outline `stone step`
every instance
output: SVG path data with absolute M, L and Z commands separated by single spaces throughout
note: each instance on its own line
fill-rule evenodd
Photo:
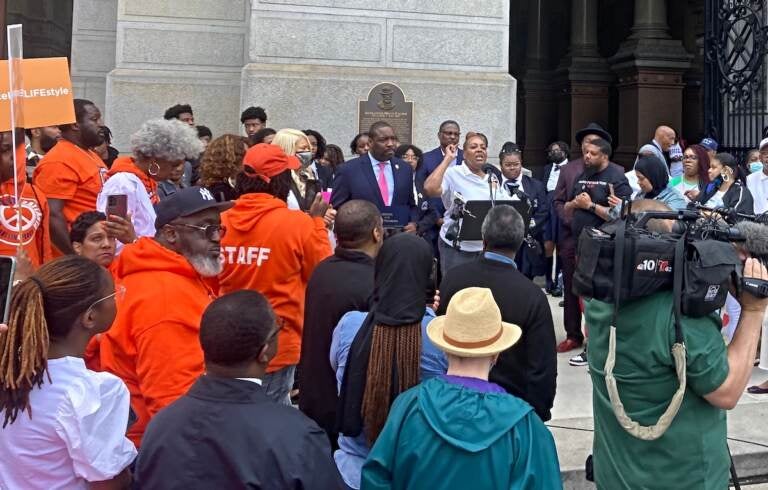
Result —
M 745 478 L 768 477 L 768 431 L 765 424 L 768 419 L 768 401 L 757 403 L 742 403 L 728 413 L 728 443 L 735 462 L 737 474 L 740 480 Z M 593 429 L 593 420 L 590 416 L 581 418 L 559 419 L 552 420 L 547 423 L 554 437 L 557 448 L 564 488 L 566 490 L 595 490 L 595 485 L 585 480 L 585 460 L 592 451 Z

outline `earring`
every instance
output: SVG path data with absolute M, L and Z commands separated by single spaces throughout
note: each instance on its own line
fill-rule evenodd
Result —
M 730 178 L 729 174 L 725 173 L 722 173 L 721 176 L 723 180 L 723 182 L 729 182 Z
M 160 168 L 159 164 L 158 164 L 154 161 L 152 161 L 148 167 L 148 173 L 152 176 L 156 176 L 159 174 Z M 153 169 L 153 164 L 155 168 Z

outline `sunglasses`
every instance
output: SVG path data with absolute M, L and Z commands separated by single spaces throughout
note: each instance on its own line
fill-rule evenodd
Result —
M 113 293 L 95 301 L 90 305 L 86 311 L 86 315 L 100 303 L 113 298 L 120 301 L 124 298 L 126 290 L 125 286 L 119 285 Z
M 213 241 L 219 239 L 225 235 L 226 231 L 226 227 L 216 224 L 211 224 L 204 226 L 195 225 L 184 223 L 176 223 L 171 226 L 181 226 L 202 231 L 207 239 Z

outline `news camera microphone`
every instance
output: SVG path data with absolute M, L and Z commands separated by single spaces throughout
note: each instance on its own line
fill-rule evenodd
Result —
M 737 230 L 742 241 L 739 245 L 753 257 L 758 259 L 765 263 L 768 263 L 768 226 L 750 221 L 741 221 L 736 224 L 733 229 Z

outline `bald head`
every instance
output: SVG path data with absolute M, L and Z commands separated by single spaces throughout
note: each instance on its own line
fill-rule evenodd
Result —
M 676 136 L 675 131 L 671 127 L 662 125 L 657 128 L 654 135 L 654 139 L 661 147 L 663 151 L 668 151 L 670 147 L 674 144 Z
M 380 241 L 383 234 L 381 216 L 377 207 L 368 201 L 360 200 L 351 200 L 342 205 L 337 212 L 334 225 L 334 232 L 337 238 L 338 246 L 349 249 L 361 249 L 375 245 Z
M 639 214 L 647 212 L 658 211 L 664 212 L 673 210 L 666 203 L 653 199 L 642 199 L 632 202 L 631 214 Z M 675 220 L 661 219 L 650 219 L 647 223 L 645 228 L 649 231 L 657 233 L 670 233 Z

